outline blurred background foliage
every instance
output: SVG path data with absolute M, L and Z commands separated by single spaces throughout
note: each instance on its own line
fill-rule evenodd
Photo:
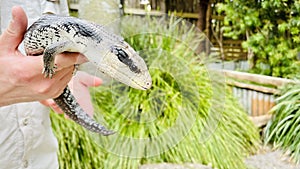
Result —
M 267 0 L 261 1 L 253 0 L 247 1 L 239 0 L 231 1 L 226 1 L 218 4 L 218 12 L 225 14 L 224 25 L 222 28 L 224 31 L 224 35 L 236 39 L 243 37 L 246 37 L 242 47 L 249 49 L 248 54 L 248 58 L 252 65 L 251 72 L 261 74 L 279 77 L 295 78 L 300 70 L 300 61 L 299 63 L 300 55 L 300 1 L 296 0 Z

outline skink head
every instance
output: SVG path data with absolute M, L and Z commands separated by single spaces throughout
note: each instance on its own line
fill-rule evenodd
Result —
M 152 80 L 150 75 L 146 64 L 144 61 L 130 45 L 123 41 L 121 41 L 117 43 L 112 45 L 110 50 L 103 59 L 101 64 L 108 66 L 107 68 L 102 69 L 102 72 L 109 75 L 113 78 L 121 82 L 134 88 L 144 90 L 149 89 L 152 85 Z

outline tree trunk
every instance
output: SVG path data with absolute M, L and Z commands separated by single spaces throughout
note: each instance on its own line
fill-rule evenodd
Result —
M 206 26 L 206 16 L 209 3 L 209 0 L 200 0 L 198 10 L 199 10 L 198 17 L 197 26 L 200 30 L 201 32 L 205 32 Z M 200 42 L 199 47 L 197 53 L 207 52 L 206 51 L 206 44 L 205 40 L 204 40 Z
M 247 60 L 250 61 L 250 65 L 249 68 L 252 69 L 256 67 L 257 57 L 256 57 L 251 49 L 251 48 L 248 47 L 247 52 Z M 249 30 L 246 30 L 246 40 L 249 40 L 250 34 Z
M 207 3 L 206 19 L 206 27 L 204 31 L 206 34 L 206 53 L 208 53 L 209 55 L 211 46 L 210 40 L 211 34 L 211 20 L 212 10 L 212 6 L 211 8 L 212 1 L 210 0 L 208 4 Z
M 165 0 L 165 12 L 166 14 L 170 11 L 168 10 L 171 10 L 171 1 L 169 0 Z
M 202 31 L 204 31 L 206 27 L 206 15 L 209 2 L 209 0 L 200 0 L 199 5 L 199 11 L 198 16 L 197 27 Z

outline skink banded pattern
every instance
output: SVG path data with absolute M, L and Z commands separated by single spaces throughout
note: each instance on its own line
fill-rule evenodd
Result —
M 64 52 L 80 52 L 92 63 L 96 65 L 97 69 L 109 76 L 131 87 L 143 90 L 151 88 L 152 81 L 146 65 L 144 61 L 130 45 L 123 40 L 123 38 L 108 32 L 103 26 L 73 17 L 66 17 L 48 14 L 43 16 L 29 27 L 24 37 L 24 42 L 25 50 L 27 55 L 39 55 L 43 54 L 44 65 L 43 74 L 47 77 L 52 77 L 55 73 L 55 66 L 54 61 L 57 54 Z M 87 129 L 91 131 L 99 133 L 103 135 L 109 135 L 115 133 L 112 131 L 107 129 L 87 115 L 77 102 L 75 98 L 70 91 L 68 87 L 66 87 L 61 95 L 54 99 L 57 105 L 73 120 Z

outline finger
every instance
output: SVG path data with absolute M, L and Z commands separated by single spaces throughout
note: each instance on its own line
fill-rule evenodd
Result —
M 73 70 L 75 69 L 68 67 L 70 68 L 66 68 L 60 71 L 55 75 L 53 75 L 57 77 L 53 77 L 57 79 L 56 81 L 57 83 L 56 87 L 59 89 L 60 89 L 54 98 L 58 97 L 63 91 L 68 84 L 71 79 L 73 75 Z
M 40 103 L 48 107 L 49 107 L 54 111 L 59 114 L 63 114 L 64 113 L 60 107 L 51 99 L 47 99 L 47 100 L 40 101 Z
M 81 61 L 81 64 L 84 60 L 83 58 L 84 56 L 78 53 L 69 53 L 65 54 L 61 54 L 57 55 L 60 56 L 56 58 L 57 62 L 56 66 L 59 68 L 55 69 L 56 73 L 55 74 L 57 77 L 57 73 L 66 68 L 71 69 L 75 68 L 74 67 L 74 64 L 77 63 L 77 60 Z M 27 65 L 30 65 L 31 69 L 31 70 L 35 70 L 34 72 L 42 73 L 44 63 L 42 54 L 39 56 L 29 56 L 22 58 L 22 62 L 26 60 Z
M 88 87 L 93 86 L 101 85 L 102 81 L 100 78 L 92 76 L 84 72 L 80 71 L 76 73 L 76 75 L 71 81 L 68 85 L 74 96 L 78 102 L 79 104 L 87 114 L 89 114 L 92 118 L 94 110 L 93 105 L 91 101 L 91 98 L 90 93 Z
M 75 64 L 81 64 L 87 62 L 88 62 L 87 58 L 83 55 L 79 53 L 71 52 L 66 52 L 59 54 L 56 56 L 55 57 L 55 63 L 57 67 L 57 70 L 60 70 L 67 67 L 72 66 Z
M 27 28 L 27 18 L 25 13 L 23 9 L 19 6 L 14 6 L 12 9 L 12 19 L 8 27 L 3 33 L 1 36 L 0 41 L 0 46 L 9 51 L 16 51 L 23 38 L 23 36 Z
M 94 76 L 91 75 L 85 72 L 79 71 L 78 71 L 76 75 L 76 78 L 78 78 L 80 83 L 87 87 L 96 87 L 101 85 L 102 83 L 102 82 L 101 78 Z
M 63 92 L 72 76 L 72 69 L 68 68 L 71 70 L 65 69 L 61 71 L 51 79 L 45 78 L 42 76 L 35 78 L 38 80 L 32 83 L 34 83 L 37 85 L 33 86 L 33 92 L 37 91 L 37 95 L 38 93 L 40 95 L 39 99 L 40 101 L 43 100 L 47 99 L 56 98 L 60 96 Z
M 88 115 L 92 117 L 93 115 L 94 110 L 93 105 L 91 100 L 91 96 L 89 91 L 87 87 L 83 86 L 79 87 L 77 87 L 77 90 L 74 90 L 74 87 L 72 92 L 77 101 L 82 108 Z M 80 86 L 82 84 L 76 84 Z
M 68 83 L 72 77 L 72 73 L 73 69 L 69 68 L 67 68 L 58 72 L 54 75 L 52 79 L 45 78 L 41 76 L 41 80 L 39 84 L 39 93 L 40 93 L 45 97 L 40 100 L 42 100 L 50 98 L 56 98 L 60 96 L 63 92 L 63 91 L 66 87 Z M 43 79 L 45 80 L 42 80 Z

